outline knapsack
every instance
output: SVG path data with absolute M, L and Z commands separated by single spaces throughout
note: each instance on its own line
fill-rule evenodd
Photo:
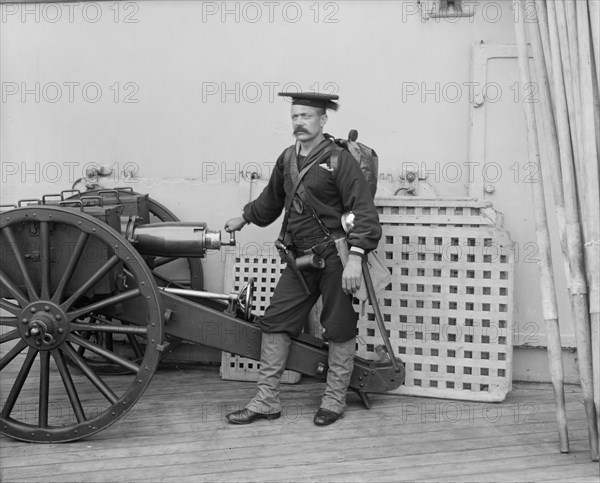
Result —
M 327 134 L 326 137 L 332 139 L 335 143 L 349 151 L 358 162 L 367 182 L 371 194 L 374 199 L 377 190 L 378 172 L 378 157 L 375 151 L 371 148 L 361 143 L 357 142 L 358 134 L 357 130 L 351 130 L 348 135 L 348 139 L 339 139 Z M 334 170 L 337 166 L 339 153 L 335 152 L 331 155 L 330 167 Z

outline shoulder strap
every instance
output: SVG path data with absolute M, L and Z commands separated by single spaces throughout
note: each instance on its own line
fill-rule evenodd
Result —
M 321 219 L 318 216 L 310 200 L 310 196 L 308 192 L 304 187 L 301 182 L 297 190 L 298 191 L 298 195 L 302 200 L 304 204 L 310 208 L 313 217 L 322 229 L 326 236 L 330 236 L 330 232 L 325 226 Z M 334 170 L 338 167 L 339 161 L 339 157 L 344 148 L 335 144 L 331 152 L 329 167 Z
M 286 199 L 285 206 L 285 212 L 281 230 L 278 239 L 279 241 L 283 242 L 287 228 L 290 212 L 291 205 L 295 194 L 303 178 L 311 167 L 317 162 L 322 159 L 322 156 L 318 156 L 308 164 L 304 166 L 302 170 L 298 171 L 297 163 L 295 153 L 295 146 L 292 146 L 287 149 L 284 155 L 284 166 L 287 166 L 292 176 L 293 184 L 292 188 Z

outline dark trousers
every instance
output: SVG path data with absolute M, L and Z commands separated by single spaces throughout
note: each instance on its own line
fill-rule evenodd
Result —
M 295 338 L 301 333 L 311 309 L 321 294 L 323 298 L 323 308 L 320 322 L 325 330 L 323 336 L 325 340 L 336 342 L 345 342 L 355 337 L 358 318 L 352 304 L 352 296 L 344 293 L 341 286 L 343 267 L 336 250 L 335 246 L 330 246 L 321 255 L 325 260 L 325 268 L 317 271 L 307 271 L 302 274 L 311 294 L 306 294 L 298 277 L 290 267 L 285 268 L 273 294 L 269 305 L 259 323 L 263 332 L 284 332 Z

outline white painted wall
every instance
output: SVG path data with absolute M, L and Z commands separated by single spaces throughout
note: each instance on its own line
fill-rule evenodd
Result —
M 100 181 L 106 187 L 129 184 L 139 192 L 147 192 L 186 220 L 206 221 L 211 229 L 220 229 L 228 218 L 239 214 L 242 206 L 260 191 L 277 156 L 292 140 L 288 118 L 289 104 L 273 94 L 285 87 L 339 93 L 342 109 L 331 115 L 327 130 L 341 137 L 351 128 L 359 129 L 360 139 L 378 150 L 381 171 L 395 181 L 380 185 L 382 195 L 395 191 L 403 163 L 424 163 L 430 172 L 428 181 L 441 195 L 467 196 L 467 169 L 455 180 L 444 179 L 444 165 L 469 161 L 471 54 L 473 42 L 515 42 L 511 2 L 485 0 L 476 4 L 474 18 L 423 21 L 415 1 L 239 2 L 159 1 L 150 2 L 2 5 L 0 77 L 2 82 L 1 126 L 2 204 L 66 189 L 93 163 L 114 167 L 114 174 Z M 277 237 L 278 223 L 267 229 L 247 228 L 238 235 L 242 246 L 261 246 Z M 207 290 L 223 290 L 222 253 L 209 255 L 205 265 Z M 529 298 L 520 309 L 541 319 L 540 301 Z M 262 179 L 251 185 L 239 172 L 258 170 Z M 532 274 L 517 283 L 517 289 L 539 283 Z M 123 179 L 123 169 L 134 171 L 134 179 Z M 568 322 L 563 332 L 573 333 Z

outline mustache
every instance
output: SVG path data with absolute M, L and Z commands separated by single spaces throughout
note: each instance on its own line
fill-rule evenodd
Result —
M 295 129 L 294 128 L 293 134 L 302 133 L 310 133 L 305 129 L 300 127 Z

